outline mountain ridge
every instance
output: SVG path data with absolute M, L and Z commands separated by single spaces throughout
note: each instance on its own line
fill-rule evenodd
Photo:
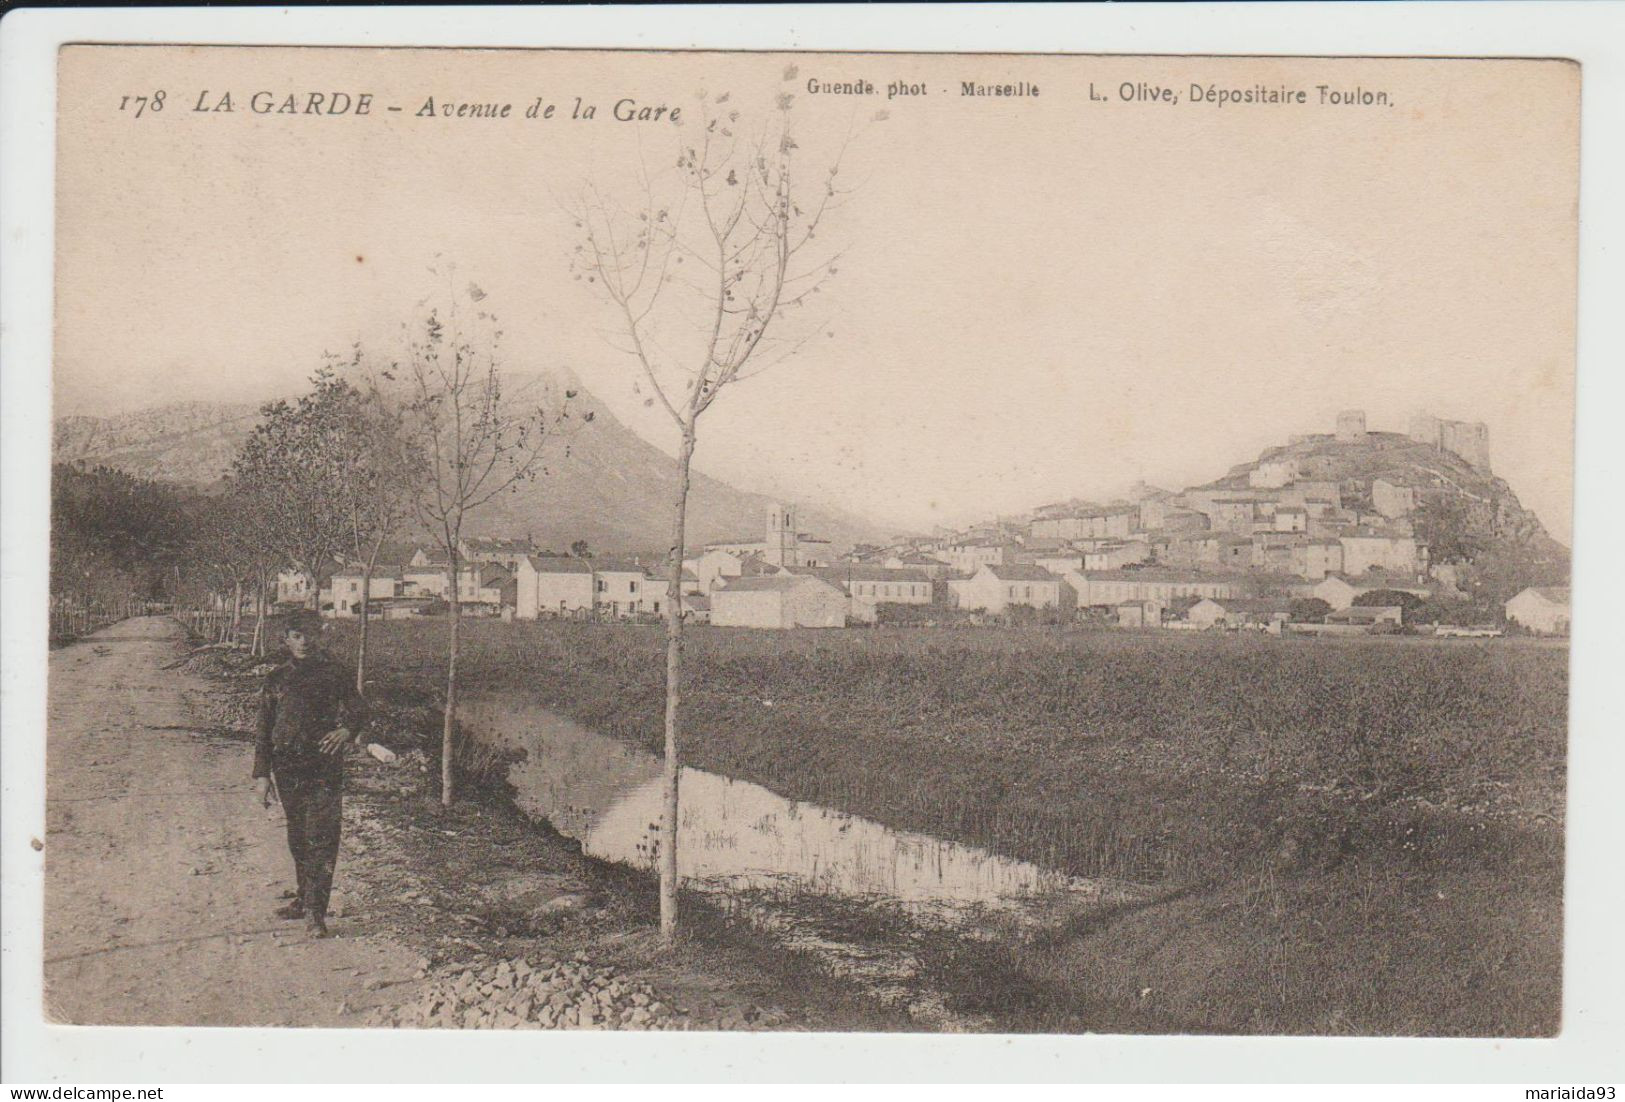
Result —
M 568 373 L 504 375 L 505 392 L 516 401 L 558 403 L 566 386 L 576 395 L 569 402 L 577 426 L 560 449 L 543 456 L 545 474 L 499 497 L 470 519 L 468 536 L 528 537 L 541 546 L 562 550 L 583 539 L 596 551 L 659 552 L 670 543 L 671 512 L 676 483 L 675 460 L 626 427 Z M 260 404 L 189 401 L 159 405 L 106 417 L 78 414 L 55 419 L 52 462 L 115 468 L 136 476 L 217 490 L 258 419 Z M 764 532 L 766 511 L 775 498 L 737 488 L 697 469 L 693 474 L 688 511 L 688 538 L 691 546 Z M 829 539 L 838 550 L 890 534 L 874 521 L 819 503 L 797 500 L 808 532 Z M 580 425 L 580 412 L 592 411 L 592 422 Z

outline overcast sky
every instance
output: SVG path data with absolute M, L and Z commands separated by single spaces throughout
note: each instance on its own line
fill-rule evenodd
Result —
M 107 414 L 181 399 L 252 400 L 296 390 L 327 349 L 388 347 L 422 301 L 445 286 L 429 273 L 437 255 L 457 265 L 454 291 L 476 283 L 503 323 L 505 360 L 517 371 L 567 366 L 634 428 L 669 450 L 672 431 L 632 388 L 633 363 L 613 344 L 614 314 L 567 263 L 579 235 L 568 209 L 586 183 L 634 201 L 640 162 L 665 186 L 681 144 L 696 140 L 700 91 L 747 127 L 775 119 L 775 97 L 793 90 L 792 122 L 806 186 L 850 133 L 840 177 L 853 191 L 819 236 L 841 255 L 833 282 L 781 330 L 804 343 L 794 357 L 723 396 L 703 423 L 698 465 L 742 487 L 838 504 L 902 526 L 953 523 L 1075 495 L 1108 495 L 1140 477 L 1171 488 L 1209 479 L 1295 432 L 1328 431 L 1339 408 L 1366 408 L 1371 428 L 1402 431 L 1413 410 L 1488 423 L 1494 468 L 1566 543 L 1571 516 L 1578 74 L 1569 64 L 1531 62 L 618 54 L 524 52 L 199 50 L 68 47 L 61 63 L 57 413 Z M 259 91 L 372 94 L 367 118 L 253 113 Z M 553 120 L 417 118 L 428 95 L 438 102 L 555 103 Z M 1304 89 L 1307 105 L 1192 105 L 1192 85 Z M 685 124 L 614 122 L 614 103 L 682 106 Z M 1320 107 L 1320 86 L 1385 92 L 1386 106 Z M 962 97 L 961 81 L 1037 85 L 1037 96 Z M 874 83 L 876 96 L 809 93 L 807 80 Z M 164 88 L 165 110 L 136 119 L 124 95 Z M 1171 88 L 1179 102 L 1124 101 L 1123 84 Z M 191 111 L 202 92 L 232 92 L 234 113 Z M 925 94 L 886 101 L 890 81 L 923 82 Z M 592 122 L 569 119 L 577 96 L 599 108 Z

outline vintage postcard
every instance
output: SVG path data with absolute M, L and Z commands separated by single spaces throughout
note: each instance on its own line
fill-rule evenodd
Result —
M 81 45 L 59 51 L 44 941 L 45 1013 L 69 1025 L 1552 1038 L 1564 1025 L 1564 898 L 1581 67 L 1567 60 Z

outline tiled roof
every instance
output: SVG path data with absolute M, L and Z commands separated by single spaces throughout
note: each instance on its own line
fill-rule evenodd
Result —
M 1327 581 L 1334 578 L 1358 590 L 1366 592 L 1388 589 L 1405 590 L 1429 590 L 1431 587 L 1407 577 L 1390 575 L 1378 572 L 1369 572 L 1363 575 L 1353 576 L 1345 574 L 1327 574 Z
M 593 570 L 597 573 L 634 573 L 647 576 L 648 569 L 639 563 L 623 560 L 603 559 L 601 560 L 593 560 Z
M 1204 573 L 1158 569 L 1140 569 L 1136 570 L 1088 570 L 1081 572 L 1083 579 L 1092 582 L 1126 581 L 1131 582 L 1168 582 L 1186 584 L 1218 583 L 1235 584 L 1248 580 L 1249 576 L 1220 573 Z
M 371 577 L 375 579 L 397 579 L 402 576 L 403 568 L 392 565 L 388 566 L 380 565 L 373 569 Z M 346 569 L 335 571 L 331 577 L 358 578 L 363 576 L 363 567 L 354 567 Z
M 578 574 L 590 574 L 594 571 L 590 561 L 571 557 L 528 555 L 527 559 L 532 568 L 539 573 Z
M 734 577 L 727 580 L 719 592 L 745 592 L 784 591 L 792 588 L 801 583 L 804 575 L 784 574 Z
M 1228 611 L 1237 612 L 1270 613 L 1283 613 L 1290 612 L 1291 604 L 1290 599 L 1280 598 L 1209 598 Z
M 948 565 L 941 560 L 928 555 L 913 553 L 898 556 L 899 560 L 905 564 L 934 567 L 939 567 Z
M 856 564 L 843 564 L 838 566 L 825 568 L 810 568 L 796 571 L 815 574 L 828 580 L 849 581 L 906 582 L 926 583 L 931 579 L 923 571 L 906 567 L 890 568 Z
M 1057 577 L 1040 567 L 1023 564 L 1012 564 L 1010 565 L 990 565 L 986 567 L 999 581 L 1010 581 L 1054 582 Z

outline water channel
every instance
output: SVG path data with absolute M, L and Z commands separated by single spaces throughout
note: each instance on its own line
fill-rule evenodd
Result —
M 827 906 L 807 907 L 807 902 L 882 909 L 919 929 L 950 929 L 973 936 L 1022 936 L 1086 911 L 1131 897 L 1132 886 L 1075 877 L 968 845 L 892 828 L 852 814 L 785 798 L 766 787 L 687 767 L 680 777 L 679 874 L 686 887 L 704 891 L 794 948 L 813 952 L 834 968 L 861 980 L 883 997 L 908 997 L 911 1011 L 940 1025 L 963 1025 L 916 988 L 906 940 L 893 935 L 867 944 L 854 939 L 851 921 L 830 932 Z M 523 813 L 580 842 L 586 855 L 653 871 L 661 816 L 661 759 L 510 695 L 477 692 L 465 698 L 459 719 L 474 739 L 516 754 L 507 776 Z

